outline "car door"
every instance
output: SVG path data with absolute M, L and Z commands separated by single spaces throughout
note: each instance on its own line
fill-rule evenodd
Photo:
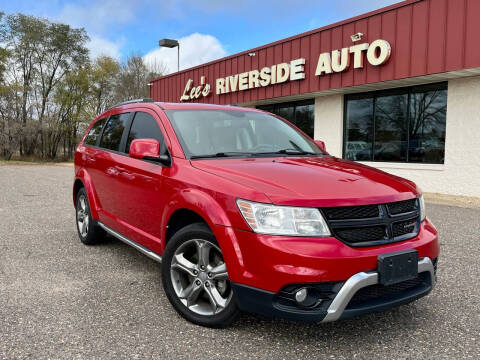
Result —
M 160 142 L 160 154 L 167 154 L 167 148 L 160 119 L 154 111 L 147 109 L 135 112 L 123 150 L 124 156 L 120 156 L 116 161 L 116 181 L 114 190 L 118 200 L 115 206 L 116 215 L 121 221 L 122 233 L 137 242 L 154 251 L 161 252 L 161 231 L 160 227 L 162 212 L 166 199 L 166 193 L 162 186 L 165 174 L 169 172 L 169 168 L 159 163 L 140 159 L 130 158 L 128 154 L 130 143 L 136 139 L 154 139 Z
M 98 147 L 103 129 L 109 117 L 104 117 L 104 118 L 97 120 L 90 129 L 88 133 L 85 137 L 81 151 L 81 164 L 88 172 L 90 174 L 95 171 L 97 154 L 99 150 Z
M 117 164 L 120 159 L 126 155 L 120 151 L 124 147 L 133 112 L 127 112 L 110 116 L 103 129 L 101 137 L 96 149 L 89 171 L 99 202 L 99 214 L 100 220 L 110 227 L 115 226 L 119 212 L 119 204 L 121 200 L 118 190 L 118 177 L 120 173 Z

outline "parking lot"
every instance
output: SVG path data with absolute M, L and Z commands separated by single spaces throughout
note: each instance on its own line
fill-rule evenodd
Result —
M 169 304 L 161 286 L 158 264 L 113 238 L 103 245 L 86 248 L 77 238 L 71 192 L 73 168 L 58 166 L 0 166 L 0 358 L 93 358 L 262 359 L 362 358 L 369 359 L 396 358 L 480 358 L 480 210 L 431 204 L 427 203 L 427 213 L 439 230 L 441 246 L 437 286 L 430 295 L 411 304 L 383 313 L 327 324 L 308 324 L 283 321 L 245 314 L 229 329 L 215 330 L 193 325 L 180 318 Z

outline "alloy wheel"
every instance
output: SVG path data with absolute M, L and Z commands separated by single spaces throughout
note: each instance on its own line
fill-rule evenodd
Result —
M 193 239 L 185 242 L 176 250 L 172 259 L 170 269 L 170 273 L 173 287 L 178 298 L 188 309 L 197 314 L 204 315 L 215 315 L 223 311 L 231 301 L 233 293 L 231 289 L 225 264 L 220 249 L 214 244 L 208 241 L 200 239 Z
M 82 194 L 78 199 L 77 210 L 77 224 L 80 234 L 82 237 L 86 237 L 88 233 L 89 225 L 89 216 L 87 202 L 85 195 Z

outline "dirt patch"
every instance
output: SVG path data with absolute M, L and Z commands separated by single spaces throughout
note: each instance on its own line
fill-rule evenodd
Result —
M 454 206 L 458 207 L 469 208 L 473 208 L 480 209 L 480 197 L 471 197 L 454 195 L 450 195 L 435 193 L 424 193 L 425 199 L 427 202 L 442 205 Z
M 73 167 L 73 162 L 58 162 L 38 161 L 32 161 L 12 160 L 8 161 L 2 160 L 0 160 L 0 166 L 3 166 L 14 165 L 16 166 L 21 165 L 19 166 L 26 165 L 30 166 L 35 165 L 43 165 L 56 166 L 60 166 Z
M 52 165 L 67 167 L 73 167 L 74 165 L 74 163 L 72 162 L 61 162 L 57 163 L 53 163 Z

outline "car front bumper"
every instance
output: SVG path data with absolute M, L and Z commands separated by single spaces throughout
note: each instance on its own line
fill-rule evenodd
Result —
M 425 257 L 418 260 L 418 267 L 419 277 L 417 281 L 411 282 L 409 287 L 392 285 L 388 286 L 379 285 L 379 276 L 376 271 L 360 272 L 350 277 L 347 281 L 318 284 L 298 284 L 277 293 L 271 292 L 240 284 L 231 283 L 238 306 L 245 311 L 263 314 L 263 315 L 301 321 L 314 322 L 329 322 L 374 312 L 384 311 L 390 308 L 411 302 L 428 294 L 434 288 L 436 277 L 434 264 L 430 258 Z M 321 299 L 316 306 L 308 309 L 300 306 L 294 300 L 295 291 L 302 288 L 314 289 Z M 352 303 L 351 302 L 362 289 L 374 293 L 379 296 L 369 298 L 364 295 Z M 318 285 L 323 285 L 324 295 Z M 382 292 L 379 288 L 390 289 Z
M 351 247 L 333 237 L 317 238 L 264 235 L 229 227 L 215 226 L 214 232 L 222 251 L 237 302 L 242 310 L 295 320 L 316 321 L 332 321 L 365 313 L 384 310 L 388 308 L 410 302 L 429 293 L 435 284 L 434 263 L 439 254 L 438 234 L 434 226 L 427 219 L 421 223 L 418 235 L 411 239 L 379 246 L 365 247 Z M 419 266 L 419 277 L 417 282 L 388 287 L 378 284 L 377 264 L 379 255 L 396 252 L 413 249 L 418 252 Z M 306 309 L 294 303 L 294 293 L 302 287 L 312 287 L 322 300 L 318 306 Z

